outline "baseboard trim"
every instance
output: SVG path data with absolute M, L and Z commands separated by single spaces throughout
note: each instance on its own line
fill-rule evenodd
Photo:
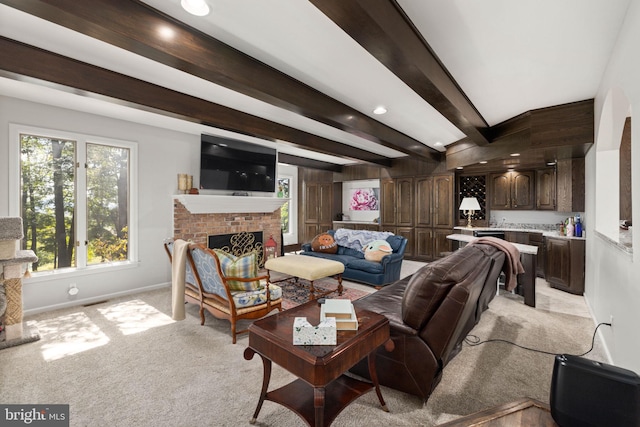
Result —
M 23 316 L 28 316 L 57 310 L 77 306 L 89 305 L 90 304 L 115 298 L 163 288 L 170 288 L 171 284 L 169 281 L 161 284 L 152 285 L 144 287 L 132 289 L 124 291 L 101 295 L 83 299 L 79 299 L 63 303 L 40 307 L 24 311 Z

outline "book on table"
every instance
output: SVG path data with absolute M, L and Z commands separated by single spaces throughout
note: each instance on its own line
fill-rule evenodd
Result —
M 358 330 L 358 320 L 353 305 L 349 299 L 326 299 L 321 308 L 321 321 L 329 317 L 334 317 L 336 320 L 336 324 L 337 330 Z

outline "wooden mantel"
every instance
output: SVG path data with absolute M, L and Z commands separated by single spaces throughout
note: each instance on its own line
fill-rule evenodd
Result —
M 271 213 L 291 199 L 286 198 L 268 197 L 238 196 L 212 195 L 191 195 L 186 194 L 172 196 L 174 200 L 180 201 L 191 214 L 214 213 Z

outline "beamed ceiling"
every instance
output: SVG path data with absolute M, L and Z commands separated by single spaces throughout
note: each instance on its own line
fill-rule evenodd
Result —
M 458 0 L 207 0 L 212 10 L 206 17 L 194 17 L 180 8 L 180 0 L 50 0 L 0 0 L 0 94 L 146 123 L 195 134 L 205 132 L 277 146 L 283 162 L 340 171 L 340 165 L 362 162 L 389 167 L 393 159 L 408 157 L 445 161 L 448 169 L 463 167 L 470 170 L 516 166 L 536 167 L 559 158 L 583 156 L 593 142 L 593 102 L 629 1 L 578 0 L 525 2 Z M 389 113 L 378 117 L 371 112 L 377 105 L 384 105 Z

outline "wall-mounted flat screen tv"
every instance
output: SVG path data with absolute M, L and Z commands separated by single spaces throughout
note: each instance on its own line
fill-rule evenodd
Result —
M 277 155 L 276 149 L 242 141 L 202 134 L 201 139 L 200 189 L 227 190 L 237 192 L 275 192 Z

